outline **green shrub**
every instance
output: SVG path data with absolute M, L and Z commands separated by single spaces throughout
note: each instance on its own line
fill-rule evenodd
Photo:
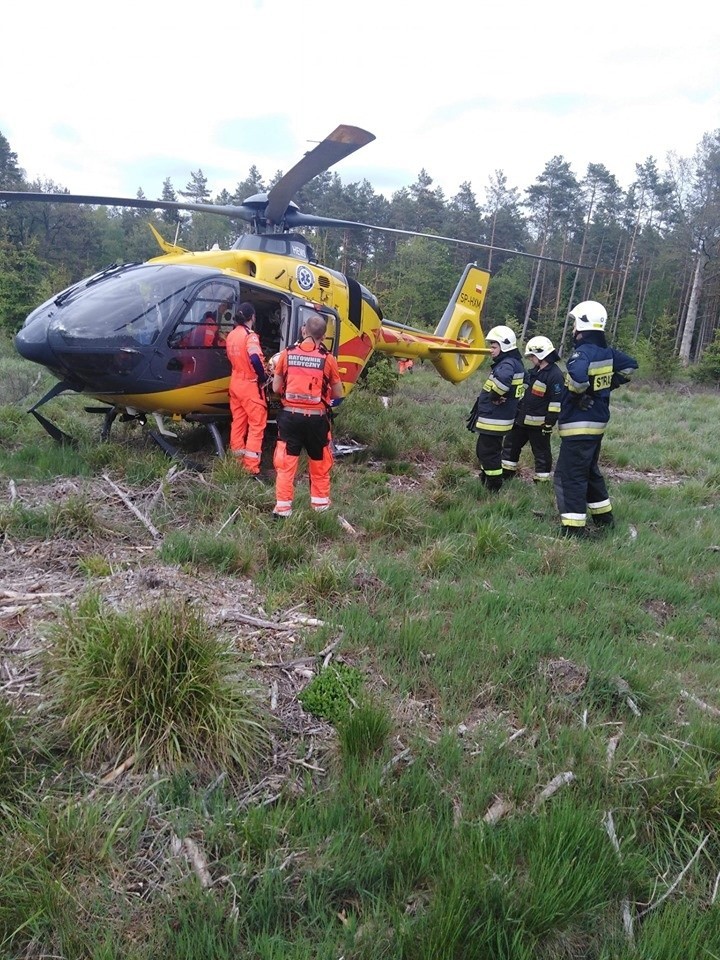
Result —
M 374 353 L 366 366 L 360 381 L 360 386 L 375 396 L 390 396 L 396 391 L 399 379 L 399 375 L 396 365 L 390 358 Z
M 699 383 L 710 384 L 720 388 L 720 329 L 715 332 L 715 336 L 711 342 L 706 348 L 699 363 L 694 366 L 690 372 L 692 379 Z
M 336 726 L 348 717 L 354 701 L 361 690 L 363 679 L 360 671 L 345 664 L 330 665 L 319 673 L 297 697 L 307 712 L 320 719 L 324 719 Z

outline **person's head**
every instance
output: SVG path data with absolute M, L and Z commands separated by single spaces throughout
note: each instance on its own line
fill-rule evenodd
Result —
M 573 335 L 582 337 L 585 332 L 597 332 L 604 333 L 607 320 L 607 312 L 603 305 L 596 301 L 583 301 L 575 306 L 568 314 L 573 323 Z
M 486 335 L 486 342 L 494 359 L 501 354 L 516 349 L 517 343 L 516 336 L 512 329 L 503 325 L 499 325 L 491 328 Z
M 540 366 L 547 362 L 549 357 L 554 354 L 555 350 L 553 343 L 549 338 L 542 336 L 535 336 L 530 339 L 525 348 L 525 355 L 530 357 L 531 361 L 535 367 Z
M 237 309 L 235 320 L 236 323 L 251 326 L 255 319 L 255 309 L 252 303 L 245 301 L 240 304 Z
M 301 330 L 304 336 L 312 338 L 317 344 L 321 343 L 325 336 L 327 328 L 327 320 L 320 314 L 313 314 L 306 319 Z

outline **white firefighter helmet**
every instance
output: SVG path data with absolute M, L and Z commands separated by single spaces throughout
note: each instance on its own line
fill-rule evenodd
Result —
M 280 353 L 278 352 L 271 357 L 267 364 L 270 372 L 274 374 L 275 369 L 278 362 L 280 358 Z
M 575 306 L 569 313 L 569 317 L 573 320 L 574 330 L 579 331 L 585 331 L 589 330 L 604 331 L 607 320 L 607 312 L 603 305 L 595 301 L 583 301 Z
M 491 328 L 485 336 L 486 342 L 495 342 L 499 344 L 501 352 L 507 352 L 516 348 L 517 343 L 516 336 L 512 329 L 507 326 L 501 325 Z
M 552 342 L 549 338 L 542 336 L 535 336 L 529 340 L 525 348 L 525 356 L 533 355 L 539 360 L 543 360 L 553 352 L 555 348 Z

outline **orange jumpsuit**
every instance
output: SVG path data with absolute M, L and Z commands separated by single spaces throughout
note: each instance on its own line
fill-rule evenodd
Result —
M 275 375 L 283 378 L 282 404 L 283 408 L 278 418 L 278 438 L 274 455 L 274 464 L 276 471 L 276 494 L 275 515 L 286 517 L 292 513 L 295 478 L 302 449 L 306 450 L 308 458 L 311 506 L 316 511 L 327 510 L 330 505 L 330 475 L 333 459 L 330 443 L 330 422 L 327 412 L 332 394 L 332 387 L 341 381 L 336 359 L 311 338 L 305 338 L 301 343 L 281 353 L 275 367 Z
M 240 323 L 227 336 L 225 347 L 232 368 L 229 391 L 232 420 L 230 443 L 232 453 L 242 463 L 242 467 L 251 474 L 259 474 L 263 438 L 268 416 L 266 398 L 258 379 L 258 373 L 251 360 L 251 355 L 258 356 L 262 364 L 262 355 L 258 335 Z

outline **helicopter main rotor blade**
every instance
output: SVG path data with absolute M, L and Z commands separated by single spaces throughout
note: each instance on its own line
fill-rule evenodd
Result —
M 284 175 L 269 192 L 265 216 L 271 223 L 279 223 L 283 221 L 288 205 L 295 193 L 314 177 L 325 171 L 344 158 L 375 139 L 374 135 L 357 127 L 340 125 Z
M 0 201 L 86 204 L 121 207 L 132 207 L 146 209 L 182 210 L 214 214 L 248 221 L 252 221 L 258 212 L 252 208 L 242 205 L 221 205 L 176 201 L 153 200 L 142 198 L 123 198 L 102 196 L 80 195 L 65 193 L 53 193 L 10 191 L 0 191 Z
M 337 227 L 361 229 L 365 229 L 405 236 L 413 236 L 446 242 L 450 242 L 470 247 L 484 249 L 499 253 L 503 253 L 584 269 L 590 269 L 589 265 L 584 264 L 559 258 L 549 257 L 518 250 L 500 247 L 490 244 L 440 235 L 387 227 L 318 216 L 303 214 L 298 211 L 289 211 L 285 219 L 286 227 Z

